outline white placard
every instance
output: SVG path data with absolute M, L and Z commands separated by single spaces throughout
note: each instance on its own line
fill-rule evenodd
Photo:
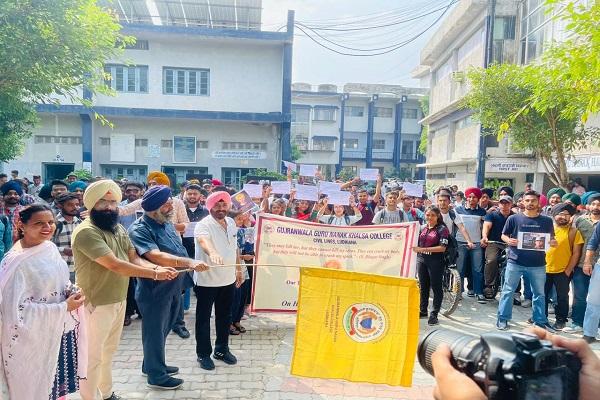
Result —
M 373 168 L 361 168 L 359 172 L 359 176 L 361 180 L 366 181 L 377 181 L 378 179 L 379 173 L 379 169 Z
M 197 222 L 190 222 L 186 224 L 185 229 L 183 233 L 183 237 L 186 238 L 194 237 L 194 232 Z
M 291 183 L 287 181 L 273 181 L 271 182 L 272 192 L 274 194 L 289 194 L 291 191 Z
M 422 184 L 416 183 L 403 182 L 402 187 L 404 191 L 406 196 L 419 197 L 423 196 L 423 188 Z
M 244 184 L 243 186 L 243 190 L 252 198 L 262 198 L 262 196 L 263 186 L 259 184 Z
M 295 199 L 299 200 L 318 201 L 318 189 L 316 186 L 306 185 L 301 185 L 297 184 L 295 187 L 296 190 Z
M 522 250 L 527 250 L 545 252 L 549 249 L 550 245 L 550 233 L 526 232 L 519 232 L 517 238 L 518 242 L 517 249 Z
M 315 177 L 318 170 L 318 166 L 316 165 L 301 164 L 300 167 L 299 175 L 302 176 Z
M 328 199 L 328 204 L 338 205 L 342 205 L 345 206 L 349 205 L 349 199 L 351 195 L 351 193 L 346 191 L 337 191 L 339 192 L 334 192 L 328 193 L 327 197 Z
M 135 162 L 135 134 L 111 134 L 110 139 L 110 161 Z
M 339 183 L 324 181 L 320 181 L 319 184 L 319 192 L 322 194 L 328 194 L 332 192 L 336 192 L 340 191 L 341 187 L 341 184 Z
M 284 165 L 287 169 L 293 171 L 291 172 L 296 172 L 297 164 L 289 161 L 282 161 Z

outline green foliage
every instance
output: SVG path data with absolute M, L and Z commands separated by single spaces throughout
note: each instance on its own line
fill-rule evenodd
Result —
M 347 167 L 343 167 L 338 175 L 338 179 L 345 181 L 348 181 L 354 178 L 355 178 L 356 175 L 351 168 Z
M 88 180 L 93 178 L 92 174 L 88 170 L 82 169 L 76 169 L 78 170 L 74 170 L 72 173 L 76 175 L 78 180 L 80 180 L 84 179 Z
M 553 66 L 548 64 L 516 65 L 493 65 L 487 69 L 480 68 L 471 70 L 468 74 L 471 90 L 463 100 L 463 106 L 473 110 L 473 117 L 480 122 L 486 130 L 486 134 L 495 134 L 500 140 L 505 134 L 510 137 L 513 151 L 532 151 L 540 158 L 549 172 L 551 180 L 557 185 L 565 186 L 569 179 L 566 166 L 566 159 L 572 156 L 573 152 L 598 136 L 598 129 L 584 127 L 580 122 L 581 115 L 572 115 L 563 111 L 579 101 L 577 90 L 566 82 L 559 81 L 553 78 L 555 72 Z
M 267 179 L 274 179 L 279 181 L 283 181 L 287 180 L 287 176 L 280 173 L 279 172 L 269 171 L 268 170 L 263 168 L 260 168 L 255 170 L 248 174 L 249 175 L 253 176 L 264 177 Z M 247 181 L 247 177 L 245 177 L 245 181 Z
M 412 180 L 412 175 L 410 169 L 404 168 L 394 168 L 393 170 L 389 170 L 384 172 L 384 178 L 387 179 L 394 179 L 402 181 L 408 181 Z
M 496 194 L 498 189 L 499 188 L 503 186 L 512 186 L 510 181 L 509 180 L 505 180 L 494 178 L 486 178 L 484 182 L 484 187 L 493 189 Z
M 291 160 L 288 161 L 295 162 L 300 159 L 303 155 L 297 144 L 292 144 L 291 149 Z
M 93 93 L 110 93 L 110 89 L 105 86 L 103 67 L 105 60 L 117 56 L 126 44 L 134 42 L 132 38 L 122 36 L 119 32 L 120 26 L 115 15 L 96 5 L 96 0 L 3 0 L 0 9 L 0 125 L 0 160 L 5 161 L 19 156 L 23 146 L 23 140 L 29 136 L 36 120 L 31 103 L 58 103 L 53 94 L 79 103 L 90 104 L 81 98 L 81 89 L 84 85 Z
M 428 127 L 425 125 L 421 125 L 421 132 L 420 141 L 418 147 L 418 152 L 423 155 L 427 155 L 428 135 Z M 420 99 L 420 103 L 423 114 L 426 117 L 429 113 L 429 96 Z

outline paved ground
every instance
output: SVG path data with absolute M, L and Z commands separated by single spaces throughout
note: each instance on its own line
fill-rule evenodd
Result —
M 329 380 L 290 377 L 289 368 L 293 345 L 295 317 L 288 315 L 260 315 L 241 322 L 249 331 L 241 336 L 231 338 L 231 349 L 240 362 L 235 366 L 228 366 L 216 360 L 216 371 L 203 371 L 196 362 L 195 343 L 193 338 L 194 305 L 186 316 L 186 322 L 193 336 L 184 340 L 173 334 L 168 338 L 167 351 L 167 363 L 181 367 L 179 377 L 185 380 L 183 387 L 176 391 L 154 391 L 147 388 L 145 379 L 140 372 L 142 353 L 140 321 L 134 320 L 131 326 L 125 328 L 113 369 L 115 386 L 115 391 L 126 399 L 249 399 L 279 400 L 332 399 L 362 400 L 367 399 L 431 399 L 434 380 L 415 362 L 412 388 L 393 387 L 384 385 L 360 384 Z M 466 298 L 451 318 L 440 317 L 440 327 L 477 334 L 494 329 L 497 301 L 482 306 L 470 298 Z M 514 307 L 512 330 L 521 330 L 528 326 L 525 321 L 531 314 L 531 308 Z M 425 321 L 421 320 L 421 333 L 430 330 Z M 600 346 L 595 344 L 595 350 L 600 350 Z

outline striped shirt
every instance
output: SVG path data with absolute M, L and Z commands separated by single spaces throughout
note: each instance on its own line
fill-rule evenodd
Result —
M 74 272 L 74 259 L 72 255 L 65 255 L 63 252 L 65 248 L 71 248 L 71 238 L 73 230 L 82 222 L 78 217 L 73 217 L 72 222 L 66 221 L 63 216 L 59 213 L 56 218 L 57 224 L 57 228 L 53 238 L 53 243 L 57 246 L 62 257 L 67 264 L 70 272 Z

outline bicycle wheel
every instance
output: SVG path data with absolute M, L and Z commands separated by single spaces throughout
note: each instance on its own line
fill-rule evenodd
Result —
M 458 272 L 455 268 L 445 268 L 443 283 L 443 297 L 441 309 L 442 315 L 447 316 L 451 315 L 457 309 L 461 297 L 460 288 L 460 276 Z

